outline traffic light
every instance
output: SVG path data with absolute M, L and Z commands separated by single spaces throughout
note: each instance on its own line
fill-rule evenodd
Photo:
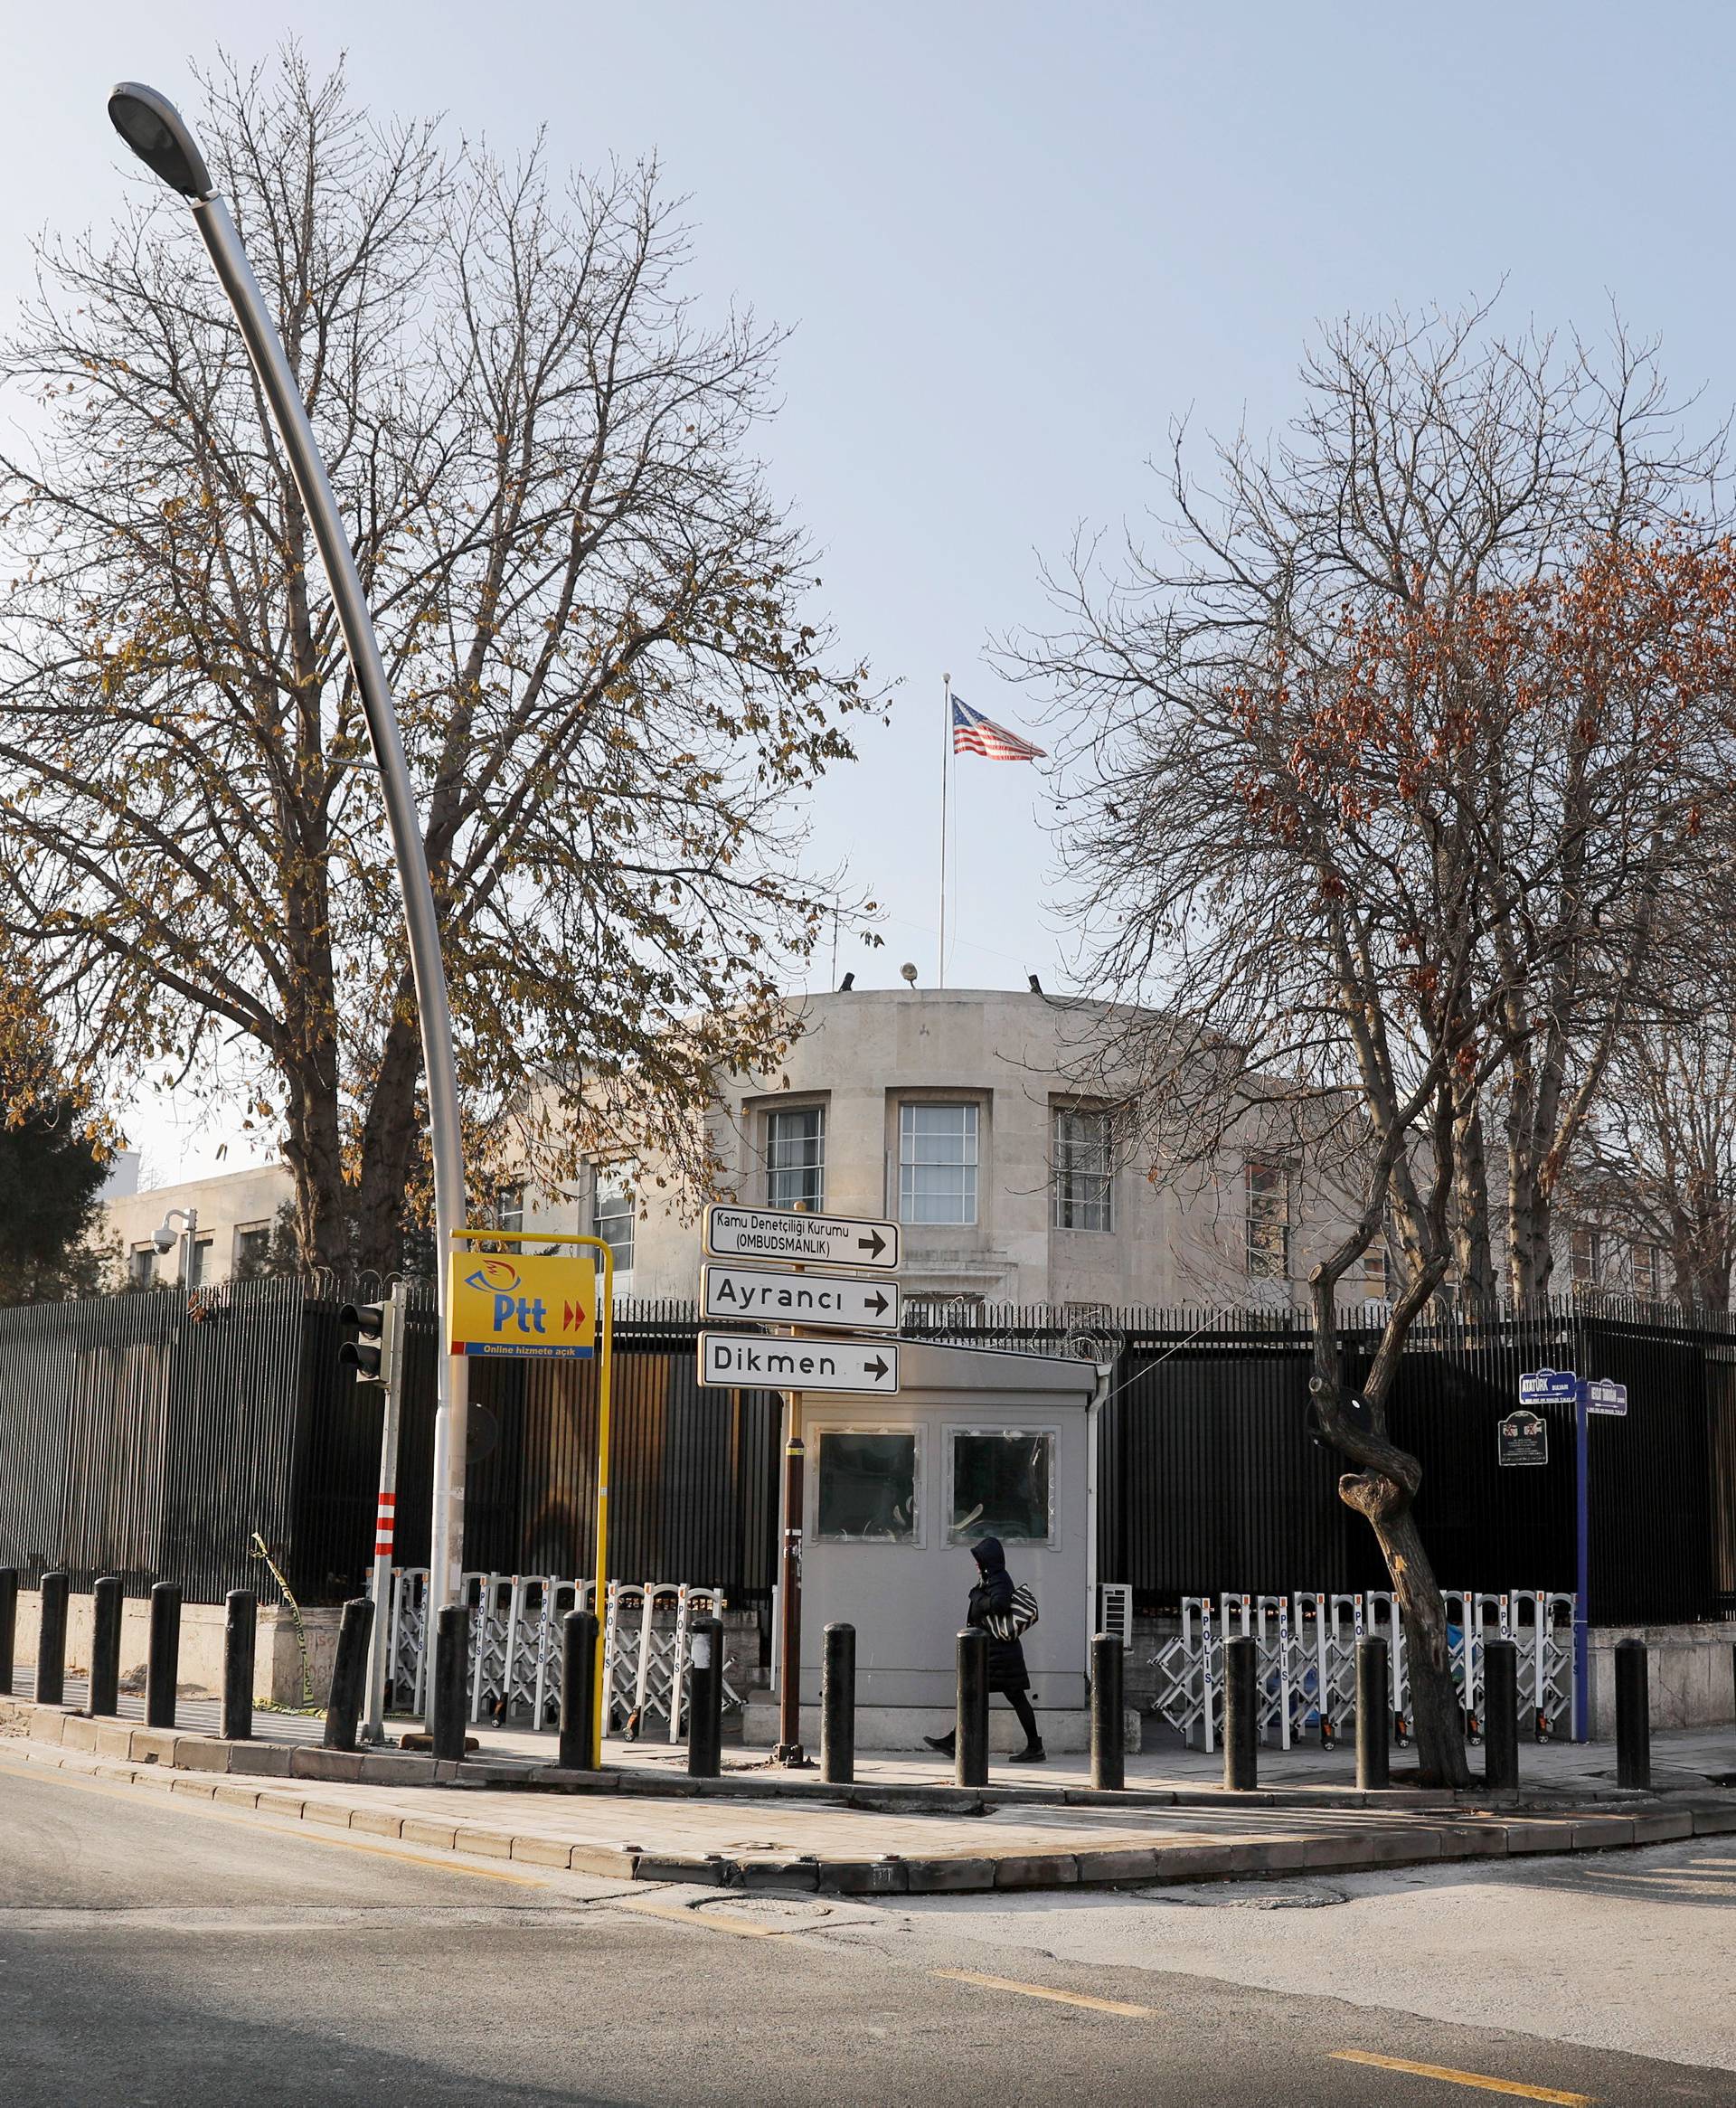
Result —
M 395 1299 L 381 1304 L 345 1304 L 340 1313 L 340 1323 L 355 1328 L 357 1338 L 344 1344 L 339 1352 L 339 1365 L 355 1368 L 359 1383 L 391 1388 L 396 1378 L 398 1353 L 399 1308 Z

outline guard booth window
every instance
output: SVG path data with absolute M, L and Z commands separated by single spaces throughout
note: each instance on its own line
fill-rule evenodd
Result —
M 916 1543 L 919 1539 L 918 1445 L 915 1432 L 854 1429 L 821 1429 L 817 1438 L 816 1536 L 834 1541 Z
M 948 1542 L 966 1544 L 991 1535 L 1008 1544 L 1052 1544 L 1054 1540 L 1054 1432 L 1028 1429 L 956 1429 L 949 1432 Z

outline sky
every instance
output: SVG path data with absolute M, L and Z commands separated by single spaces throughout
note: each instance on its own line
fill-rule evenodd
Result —
M 1614 302 L 1636 334 L 1657 336 L 1677 385 L 1704 390 L 1708 423 L 1736 398 L 1736 275 L 1731 270 L 1729 84 L 1736 71 L 1736 10 L 1688 4 L 1459 5 L 1450 9 L 1239 0 L 1237 6 L 880 0 L 873 6 L 521 0 L 513 7 L 370 0 L 231 9 L 228 49 L 251 61 L 293 33 L 317 65 L 345 55 L 356 95 L 382 113 L 430 115 L 510 156 L 544 133 L 552 160 L 583 166 L 656 153 L 695 226 L 694 291 L 790 326 L 780 413 L 761 441 L 769 476 L 823 551 L 821 602 L 848 657 L 863 656 L 892 695 L 892 726 L 860 732 L 861 761 L 823 787 L 815 803 L 816 863 L 846 865 L 883 908 L 883 950 L 839 953 L 863 986 L 891 985 L 904 960 L 935 981 L 943 672 L 972 705 L 1047 744 L 1035 696 L 996 677 L 989 640 L 1045 622 L 1040 560 L 1065 553 L 1080 525 L 1118 535 L 1161 496 L 1149 466 L 1181 418 L 1197 438 L 1279 429 L 1297 407 L 1297 362 L 1323 318 L 1494 297 L 1501 323 L 1600 332 Z M 76 11 L 13 10 L 5 43 L 13 108 L 0 141 L 0 317 L 30 288 L 36 233 L 103 222 L 118 206 L 127 159 L 103 109 L 113 80 L 140 78 L 196 109 L 190 67 L 213 56 L 212 13 L 176 1 L 83 0 Z M 959 765 L 948 984 L 994 988 L 1065 979 L 1045 780 L 1037 768 L 964 759 Z M 212 1167 L 225 1137 L 147 1101 L 128 1120 L 159 1180 Z

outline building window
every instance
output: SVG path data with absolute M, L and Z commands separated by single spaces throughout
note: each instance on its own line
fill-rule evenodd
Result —
M 272 1235 L 270 1224 L 241 1226 L 236 1232 L 233 1271 L 237 1278 L 253 1278 L 266 1271 L 269 1262 Z
M 137 1290 L 146 1290 L 155 1286 L 157 1255 L 153 1245 L 146 1244 L 135 1248 L 130 1254 L 129 1279 L 131 1286 Z
M 1054 1433 L 1029 1429 L 949 1430 L 948 1543 L 968 1543 L 991 1535 L 1009 1545 L 1049 1544 L 1053 1541 Z
M 1660 1302 L 1669 1300 L 1667 1287 L 1667 1255 L 1663 1247 L 1648 1242 L 1636 1243 L 1633 1248 L 1634 1292 L 1640 1300 Z
M 203 1285 L 208 1278 L 213 1240 L 210 1237 L 192 1239 L 190 1246 L 190 1275 L 184 1285 L 190 1289 L 195 1289 Z
M 816 1537 L 835 1541 L 914 1543 L 919 1539 L 918 1442 L 915 1432 L 829 1427 L 817 1432 Z
M 1287 1280 L 1289 1273 L 1289 1184 L 1288 1173 L 1283 1167 L 1250 1161 L 1245 1167 L 1246 1216 L 1246 1266 L 1249 1279 Z
M 899 1220 L 914 1224 L 972 1224 L 977 1220 L 978 1108 L 975 1103 L 915 1103 L 900 1105 Z
M 500 1188 L 496 1197 L 495 1207 L 496 1227 L 504 1232 L 514 1233 L 522 1231 L 524 1225 L 525 1189 L 522 1184 Z
M 1571 1236 L 1571 1280 L 1575 1289 L 1597 1289 L 1605 1286 L 1605 1272 L 1608 1255 L 1608 1241 L 1603 1230 L 1594 1227 L 1575 1227 Z
M 595 1175 L 592 1212 L 592 1233 L 609 1244 L 617 1275 L 630 1271 L 633 1266 L 636 1196 L 631 1180 L 624 1172 L 599 1168 Z
M 1054 1223 L 1058 1228 L 1106 1232 L 1112 1231 L 1112 1155 L 1110 1117 L 1106 1111 L 1056 1108 L 1053 1114 Z
M 821 1106 L 769 1110 L 766 1115 L 766 1167 L 768 1205 L 776 1208 L 821 1213 L 824 1204 L 825 1109 Z

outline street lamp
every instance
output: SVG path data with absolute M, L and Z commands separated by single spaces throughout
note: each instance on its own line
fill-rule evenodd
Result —
M 456 1063 L 438 920 L 406 756 L 369 610 L 344 524 L 297 383 L 226 203 L 217 192 L 197 142 L 172 102 L 147 85 L 124 81 L 112 91 L 108 107 L 112 123 L 131 149 L 161 180 L 189 201 L 196 225 L 234 313 L 247 352 L 284 445 L 328 580 L 382 783 L 388 825 L 401 887 L 428 1084 L 435 1196 L 438 1281 L 443 1336 L 448 1314 L 447 1260 L 465 1220 L 465 1192 Z M 463 1544 L 467 1366 L 464 1357 L 441 1353 L 435 1442 L 429 1590 L 435 1609 L 456 1600 Z

